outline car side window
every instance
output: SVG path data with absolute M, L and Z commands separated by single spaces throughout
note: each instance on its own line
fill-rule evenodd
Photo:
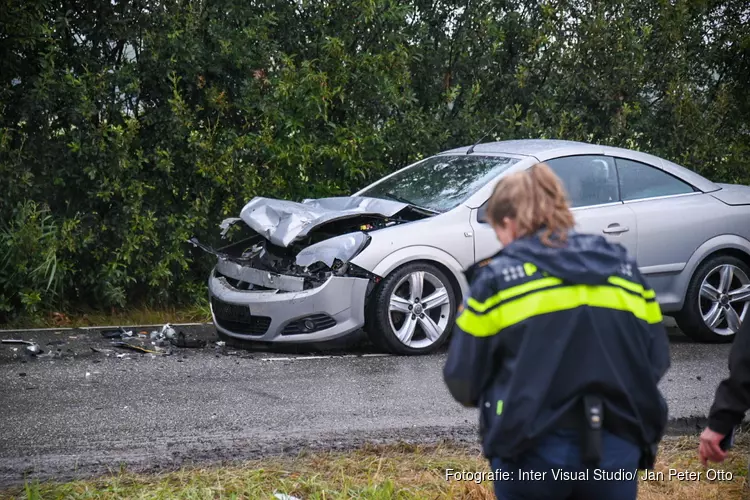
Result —
M 616 163 L 618 170 L 621 192 L 623 201 L 635 200 L 656 197 L 691 193 L 695 191 L 692 186 L 673 176 L 655 167 L 628 159 L 616 158 Z
M 611 157 L 596 155 L 579 155 L 552 159 L 545 162 L 558 176 L 564 184 L 572 208 L 598 205 L 617 202 L 620 200 L 617 173 L 614 161 Z

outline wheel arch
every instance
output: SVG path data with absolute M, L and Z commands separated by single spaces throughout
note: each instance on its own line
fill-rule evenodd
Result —
M 680 309 L 684 306 L 685 295 L 689 285 L 695 274 L 702 265 L 710 259 L 722 255 L 732 256 L 738 258 L 750 267 L 750 241 L 735 235 L 720 235 L 704 242 L 693 254 L 685 267 L 685 272 L 681 273 L 679 286 L 682 303 Z
M 469 293 L 469 285 L 464 275 L 462 267 L 458 261 L 445 251 L 433 247 L 423 246 L 411 246 L 399 250 L 387 256 L 372 270 L 373 274 L 384 278 L 396 270 L 408 264 L 423 263 L 433 265 L 442 271 L 450 280 L 456 294 L 459 304 Z

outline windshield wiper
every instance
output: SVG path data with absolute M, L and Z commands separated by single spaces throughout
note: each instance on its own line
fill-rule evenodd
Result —
M 397 201 L 411 205 L 415 205 L 412 202 L 391 192 L 386 192 L 385 195 L 389 198 L 394 200 Z
M 410 201 L 391 192 L 385 192 L 385 196 L 389 198 L 412 206 L 417 208 L 434 214 L 438 214 L 439 212 L 435 210 L 425 207 L 416 204 Z

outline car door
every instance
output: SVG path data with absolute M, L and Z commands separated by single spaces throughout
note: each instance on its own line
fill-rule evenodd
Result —
M 576 229 L 581 232 L 603 235 L 608 240 L 622 244 L 633 257 L 638 253 L 637 222 L 634 212 L 620 200 L 616 166 L 613 158 L 602 155 L 577 155 L 550 159 L 545 162 L 560 178 L 568 194 L 576 222 Z M 473 211 L 472 224 L 474 231 L 476 260 L 480 260 L 495 254 L 501 247 L 489 225 L 482 221 L 487 202 L 478 209 Z
M 658 295 L 673 300 L 668 294 L 675 293 L 671 285 L 671 279 L 682 271 L 693 254 L 702 243 L 715 236 L 716 228 L 711 222 L 711 202 L 715 202 L 710 196 L 702 193 L 686 182 L 653 165 L 626 158 L 616 157 L 622 199 L 635 215 L 639 229 L 637 257 L 639 267 L 646 278 L 652 283 Z

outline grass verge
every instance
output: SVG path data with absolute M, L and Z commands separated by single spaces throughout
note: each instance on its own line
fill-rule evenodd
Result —
M 390 446 L 367 447 L 348 453 L 328 453 L 302 454 L 293 458 L 275 458 L 219 467 L 199 468 L 187 467 L 175 472 L 151 475 L 141 475 L 122 472 L 106 477 L 60 484 L 46 483 L 30 483 L 24 488 L 0 492 L 0 498 L 59 499 L 273 499 L 276 492 L 291 495 L 303 500 L 360 499 L 494 499 L 491 483 L 445 480 L 445 470 L 488 471 L 488 465 L 476 451 L 450 445 L 428 446 L 394 445 Z M 712 468 L 733 478 L 724 481 L 706 479 L 706 471 L 697 459 L 697 438 L 667 438 L 662 444 L 656 470 L 664 473 L 664 480 L 641 480 L 639 486 L 639 498 L 647 500 L 701 500 L 706 499 L 729 500 L 742 498 L 747 472 L 747 455 L 750 450 L 750 439 L 740 435 L 735 449 L 725 463 Z M 669 469 L 702 472 L 700 479 L 695 481 L 669 479 Z
M 0 329 L 55 328 L 63 328 L 93 326 L 143 325 L 173 323 L 205 323 L 211 321 L 210 310 L 207 303 L 181 308 L 162 308 L 134 307 L 123 310 L 99 311 L 84 311 L 65 313 L 56 312 L 37 316 L 21 317 L 4 324 L 0 324 Z

